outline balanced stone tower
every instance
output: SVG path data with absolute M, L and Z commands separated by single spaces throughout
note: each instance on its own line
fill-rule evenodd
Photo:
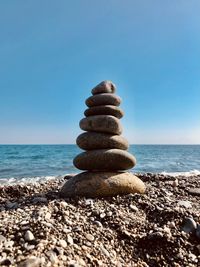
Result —
M 86 171 L 74 176 L 65 183 L 61 190 L 61 196 L 66 197 L 82 196 L 89 197 L 99 197 L 114 196 L 119 194 L 138 193 L 145 193 L 145 185 L 141 180 L 132 173 L 126 172 L 126 170 L 133 168 L 136 163 L 136 158 L 127 151 L 129 145 L 127 140 L 121 136 L 122 132 L 122 127 L 119 119 L 123 117 L 124 113 L 119 107 L 121 103 L 121 98 L 115 94 L 116 88 L 112 82 L 108 81 L 103 81 L 94 88 L 92 90 L 92 95 L 85 102 L 88 107 L 84 113 L 85 117 L 80 122 L 80 128 L 86 132 L 79 135 L 76 141 L 78 146 L 85 151 L 74 158 L 74 166 L 81 170 Z

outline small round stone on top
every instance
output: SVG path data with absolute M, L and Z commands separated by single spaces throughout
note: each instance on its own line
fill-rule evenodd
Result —
M 110 81 L 106 81 L 108 80 L 104 81 L 103 81 L 97 85 L 97 86 L 92 89 L 92 93 L 93 95 L 97 94 L 106 93 L 114 93 L 116 92 L 116 88 L 115 84 Z

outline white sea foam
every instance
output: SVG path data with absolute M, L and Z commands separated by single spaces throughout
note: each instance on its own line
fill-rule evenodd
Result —
M 42 183 L 51 180 L 58 179 L 63 177 L 65 176 L 40 176 L 36 177 L 30 177 L 14 178 L 16 177 L 8 178 L 0 178 L 0 186 L 5 185 L 23 184 L 27 184 L 31 183 L 33 184 L 38 183 Z M 168 175 L 174 177 L 183 176 L 187 177 L 200 175 L 200 171 L 198 170 L 191 170 L 193 171 L 183 172 L 166 172 L 164 171 L 159 174 L 165 175 Z
M 160 173 L 164 175 L 169 175 L 173 177 L 183 176 L 187 177 L 200 175 L 200 171 L 198 170 L 190 170 L 192 171 L 184 172 L 164 172 L 166 171 Z
M 55 177 L 57 176 L 42 176 L 40 177 L 30 177 L 14 178 L 14 177 L 6 179 L 0 179 L 0 185 L 10 185 L 19 184 L 36 183 L 40 183 L 44 182 L 58 178 L 61 178 L 61 176 Z

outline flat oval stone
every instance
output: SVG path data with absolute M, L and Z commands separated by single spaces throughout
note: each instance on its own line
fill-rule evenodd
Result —
M 115 148 L 125 150 L 127 150 L 129 146 L 128 142 L 124 137 L 117 135 L 113 135 L 104 133 L 90 132 L 85 132 L 78 136 L 76 140 L 77 145 L 82 149 L 87 150 L 102 149 Z
M 106 81 L 108 80 L 104 81 L 103 81 L 97 85 L 97 86 L 93 88 L 91 92 L 92 92 L 93 95 L 97 94 L 106 93 L 115 93 L 116 89 L 116 86 L 110 81 Z
M 104 105 L 100 106 L 97 106 L 91 107 L 85 110 L 84 114 L 86 117 L 96 115 L 111 115 L 116 117 L 120 119 L 121 118 L 122 118 L 124 114 L 122 110 L 119 107 L 110 105 Z
M 85 102 L 88 107 L 98 106 L 103 105 L 110 105 L 119 106 L 121 103 L 121 98 L 118 96 L 114 94 L 106 93 L 102 94 L 100 94 L 94 95 L 88 98 L 87 98 Z
M 101 132 L 110 133 L 114 134 L 119 135 L 122 133 L 122 127 L 119 120 L 115 117 L 110 115 L 95 115 L 97 116 L 92 116 L 85 118 L 82 119 L 79 124 L 81 129 L 85 131 Z
M 80 154 L 75 157 L 73 162 L 75 167 L 81 170 L 101 171 L 122 170 L 126 170 L 131 168 L 135 166 L 136 162 L 136 161 L 135 157 L 126 151 L 118 149 L 101 149 L 97 150 L 93 150 L 84 152 Z
M 60 192 L 61 196 L 65 198 L 69 197 L 84 196 L 89 198 L 100 197 L 105 197 L 135 193 L 139 193 L 143 194 L 145 191 L 145 186 L 143 182 L 137 177 L 134 174 L 126 172 L 84 172 L 75 176 L 66 182 L 62 188 Z
M 200 188 L 190 188 L 188 191 L 189 194 L 195 195 L 199 196 L 198 195 L 200 196 Z

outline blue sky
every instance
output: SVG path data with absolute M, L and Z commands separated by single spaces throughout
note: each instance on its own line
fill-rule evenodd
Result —
M 77 136 L 81 131 L 79 127 L 79 122 L 86 107 L 84 101 L 91 93 L 91 89 L 99 82 L 106 79 L 112 80 L 117 86 L 117 92 L 123 99 L 122 107 L 125 112 L 125 116 L 122 120 L 124 131 L 123 135 L 132 143 L 152 144 L 150 143 L 200 143 L 200 0 L 165 1 L 155 0 L 104 0 L 98 1 L 86 0 L 82 1 L 22 0 L 9 1 L 3 0 L 0 5 L 0 143 L 4 144 L 39 143 L 74 143 Z

